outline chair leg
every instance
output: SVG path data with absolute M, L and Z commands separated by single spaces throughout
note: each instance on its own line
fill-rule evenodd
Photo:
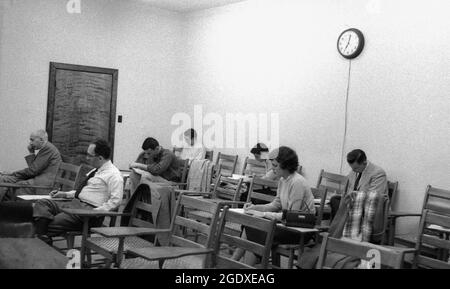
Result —
M 108 259 L 105 261 L 105 265 L 104 265 L 106 269 L 107 269 L 111 268 L 112 264 L 112 260 Z
M 293 264 L 295 253 L 295 249 L 291 248 L 289 251 L 288 269 L 292 269 L 293 268 Z
M 75 236 L 73 235 L 66 235 L 66 237 L 67 249 L 70 250 L 74 248 L 74 242 Z
M 90 268 L 92 263 L 92 252 L 88 247 L 86 254 L 87 260 L 86 265 L 87 263 L 87 268 Z
M 272 264 L 275 266 L 280 267 L 280 255 L 276 252 L 276 248 L 272 248 L 271 252 L 272 258 Z

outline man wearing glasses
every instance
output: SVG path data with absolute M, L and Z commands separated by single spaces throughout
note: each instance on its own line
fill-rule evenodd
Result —
M 81 230 L 82 226 L 82 219 L 75 215 L 66 214 L 60 210 L 64 208 L 98 210 L 110 211 L 118 208 L 121 203 L 123 195 L 123 179 L 119 170 L 112 163 L 110 159 L 111 149 L 107 142 L 103 140 L 98 140 L 89 145 L 87 152 L 87 158 L 90 163 L 95 169 L 88 173 L 84 184 L 75 190 L 66 192 L 60 191 L 54 191 L 49 194 L 54 198 L 64 198 L 68 201 L 58 201 L 46 199 L 37 201 L 33 208 L 33 216 L 35 220 L 35 225 L 36 235 L 44 241 L 50 241 L 48 235 L 59 234 L 66 231 Z M 100 226 L 103 221 L 103 217 L 91 219 L 90 226 Z

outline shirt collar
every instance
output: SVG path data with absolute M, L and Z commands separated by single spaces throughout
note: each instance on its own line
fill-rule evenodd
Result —
M 286 178 L 282 177 L 281 179 L 282 179 L 286 182 L 293 178 L 296 173 L 297 172 L 295 172 L 291 174 Z
M 109 160 L 103 164 L 97 171 L 98 172 L 100 172 L 106 170 L 112 166 L 112 164 L 111 160 Z

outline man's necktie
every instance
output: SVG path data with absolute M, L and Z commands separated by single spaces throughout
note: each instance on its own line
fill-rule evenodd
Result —
M 358 173 L 358 175 L 355 182 L 354 187 L 353 191 L 354 190 L 357 190 L 357 188 L 359 184 L 359 183 L 362 173 Z
M 88 175 L 87 176 L 76 189 L 75 198 L 79 198 L 78 197 L 82 190 L 86 185 L 89 179 L 93 177 L 97 171 L 99 169 L 95 169 Z

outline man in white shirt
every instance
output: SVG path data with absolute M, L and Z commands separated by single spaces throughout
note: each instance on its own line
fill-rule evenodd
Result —
M 87 152 L 87 159 L 95 169 L 88 173 L 83 187 L 67 192 L 59 191 L 55 191 L 50 194 L 54 198 L 63 198 L 72 199 L 69 201 L 57 201 L 46 199 L 37 201 L 33 208 L 33 216 L 35 220 L 36 235 L 45 241 L 49 240 L 48 235 L 57 235 L 63 232 L 77 230 L 81 230 L 83 222 L 81 218 L 75 215 L 66 214 L 60 210 L 66 208 L 96 210 L 110 211 L 118 208 L 121 203 L 123 195 L 123 179 L 120 172 L 112 163 L 110 159 L 111 149 L 106 141 L 102 140 L 98 140 L 89 145 Z M 92 218 L 90 226 L 99 226 L 103 222 L 103 218 Z
M 183 147 L 181 152 L 178 157 L 184 160 L 189 158 L 190 162 L 195 159 L 197 160 L 204 159 L 206 151 L 201 142 L 197 142 L 197 135 L 196 131 L 192 128 L 187 130 L 186 130 L 184 134 L 185 144 Z

